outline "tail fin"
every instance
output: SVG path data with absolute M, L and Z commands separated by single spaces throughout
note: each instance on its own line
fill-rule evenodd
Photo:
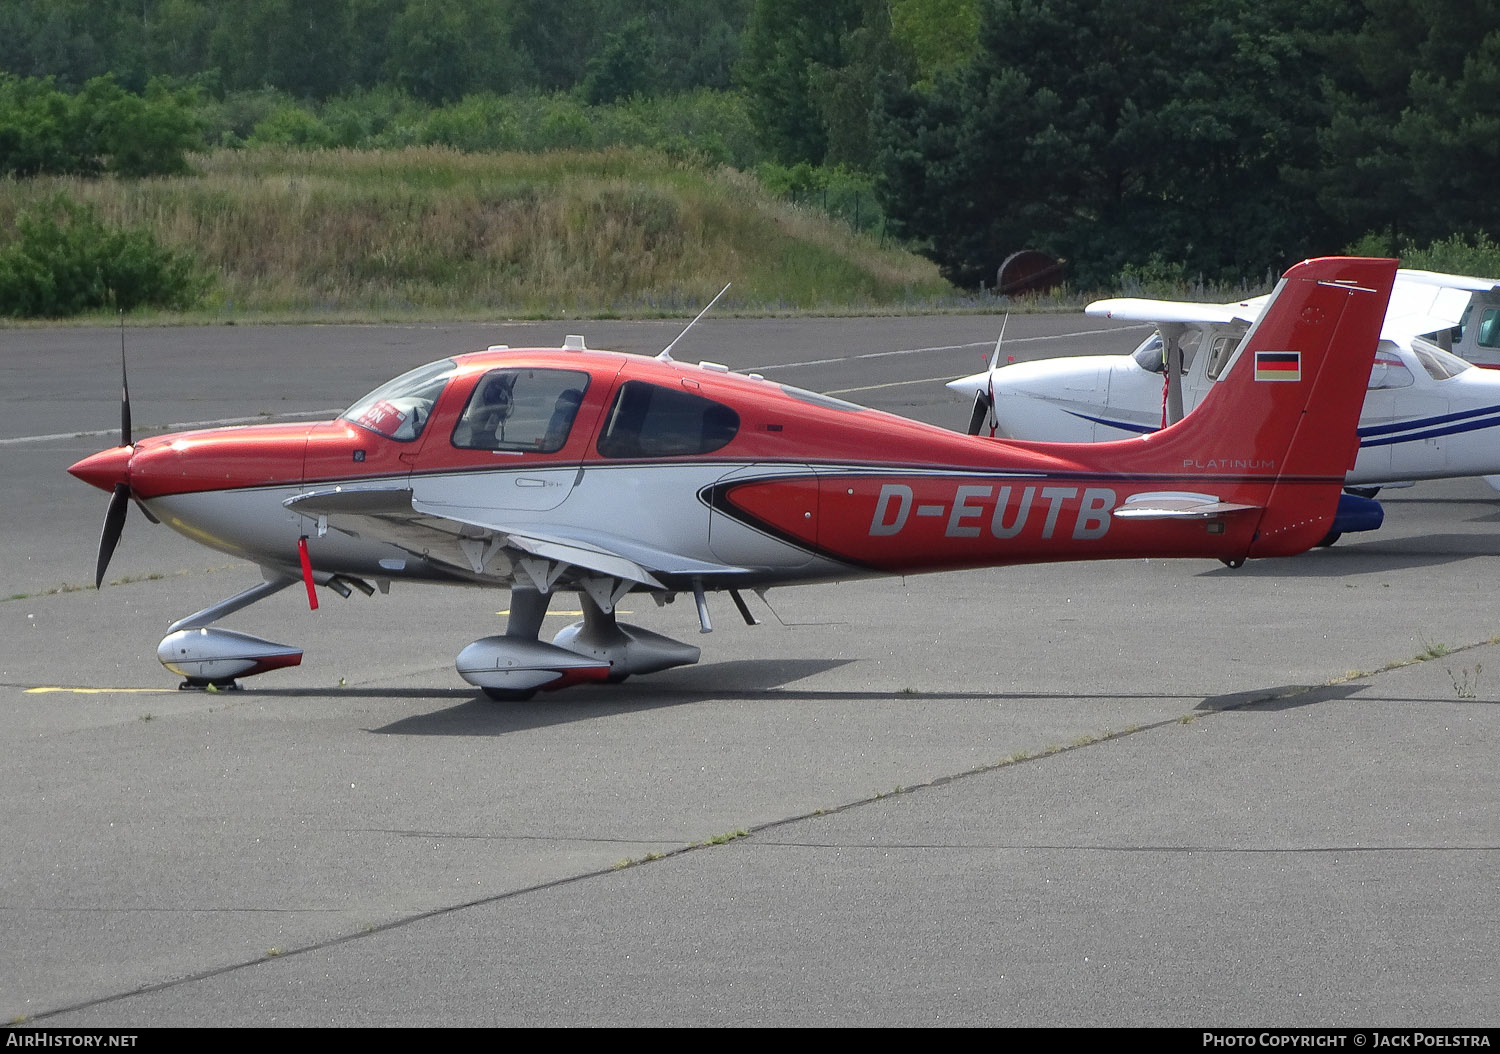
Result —
M 1199 406 L 1176 425 L 1139 439 L 1107 444 L 1121 456 L 1113 464 L 1152 475 L 1173 476 L 1197 490 L 1212 489 L 1222 502 L 1259 506 L 1264 509 L 1248 556 L 1288 555 L 1314 546 L 1331 527 L 1344 480 L 1358 453 L 1357 423 L 1396 270 L 1396 260 L 1319 257 L 1288 269 L 1260 318 L 1243 339 L 1225 371 Z

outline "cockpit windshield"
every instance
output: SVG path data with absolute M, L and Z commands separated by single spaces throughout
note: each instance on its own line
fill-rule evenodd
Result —
M 456 371 L 456 363 L 450 359 L 428 364 L 410 371 L 386 383 L 358 401 L 342 414 L 341 418 L 383 436 L 399 441 L 412 441 L 420 436 L 441 393 Z
M 1132 355 L 1137 364 L 1147 371 L 1158 373 L 1165 373 L 1164 343 L 1159 333 L 1154 333 L 1139 345 Z

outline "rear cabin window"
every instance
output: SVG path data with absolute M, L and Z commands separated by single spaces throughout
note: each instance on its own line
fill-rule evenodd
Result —
M 478 382 L 451 435 L 454 447 L 469 449 L 550 453 L 559 450 L 566 442 L 589 381 L 589 375 L 582 371 L 507 368 L 489 371 Z
M 1495 348 L 1500 347 L 1500 309 L 1489 308 L 1484 310 L 1478 327 L 1477 342 L 1480 347 L 1487 348 Z
M 1433 380 L 1441 381 L 1457 375 L 1473 367 L 1468 361 L 1443 350 L 1434 344 L 1419 337 L 1412 340 L 1411 348 L 1418 361 Z
M 1208 362 L 1207 375 L 1212 380 L 1217 380 L 1238 348 L 1244 334 L 1232 336 L 1217 336 L 1211 341 L 1210 356 Z
M 596 446 L 601 456 L 612 458 L 638 458 L 669 457 L 710 453 L 727 445 L 737 433 L 740 424 L 739 415 L 728 406 L 686 391 L 640 381 L 628 381 L 621 385 L 607 414 L 605 426 Z

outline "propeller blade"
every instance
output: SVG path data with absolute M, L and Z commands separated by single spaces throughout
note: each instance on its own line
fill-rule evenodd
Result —
M 997 340 L 989 366 L 991 372 L 999 368 L 999 360 L 1005 329 L 1008 323 L 1008 311 L 1002 321 L 1002 327 Z
M 122 393 L 121 416 L 121 446 L 132 446 L 132 431 L 130 405 L 128 390 L 128 379 L 126 375 L 126 369 L 122 335 Z
M 970 421 L 967 430 L 967 435 L 978 435 L 990 410 L 990 400 L 984 392 L 977 392 L 974 403 Z
M 131 489 L 125 483 L 117 483 L 114 488 L 101 532 L 96 567 L 96 588 L 100 588 L 107 567 L 120 538 L 128 509 Z

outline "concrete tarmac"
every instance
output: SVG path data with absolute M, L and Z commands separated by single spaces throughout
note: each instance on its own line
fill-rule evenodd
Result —
M 700 665 L 505 705 L 478 698 L 451 666 L 464 644 L 504 627 L 505 592 L 394 586 L 388 596 L 327 598 L 315 614 L 290 590 L 225 620 L 232 627 L 306 648 L 303 666 L 252 679 L 237 693 L 181 693 L 153 655 L 168 622 L 253 584 L 258 573 L 132 515 L 102 592 L 88 587 L 106 496 L 64 475 L 69 462 L 118 440 L 118 332 L 0 330 L 0 539 L 0 691 L 5 850 L 0 856 L 0 1016 L 36 1026 L 293 1025 L 853 1025 L 1496 1026 L 1500 932 L 1492 891 L 1499 858 L 1500 602 L 1489 580 L 1500 498 L 1479 480 L 1431 483 L 1385 493 L 1386 527 L 1297 558 L 1245 565 L 1147 560 L 1014 568 L 771 591 L 754 628 L 717 603 L 714 634 L 700 637 L 691 604 L 626 600 L 627 620 L 704 647 Z M 328 416 L 405 367 L 486 344 L 555 344 L 571 331 L 595 346 L 654 353 L 676 336 L 679 323 L 580 322 L 513 325 L 131 329 L 127 336 L 136 435 L 189 422 Z M 980 368 L 1000 328 L 993 316 L 846 320 L 705 320 L 675 351 L 960 429 L 969 413 L 940 383 Z M 1130 349 L 1147 330 L 1076 316 L 1013 316 L 1004 353 L 1019 358 Z

